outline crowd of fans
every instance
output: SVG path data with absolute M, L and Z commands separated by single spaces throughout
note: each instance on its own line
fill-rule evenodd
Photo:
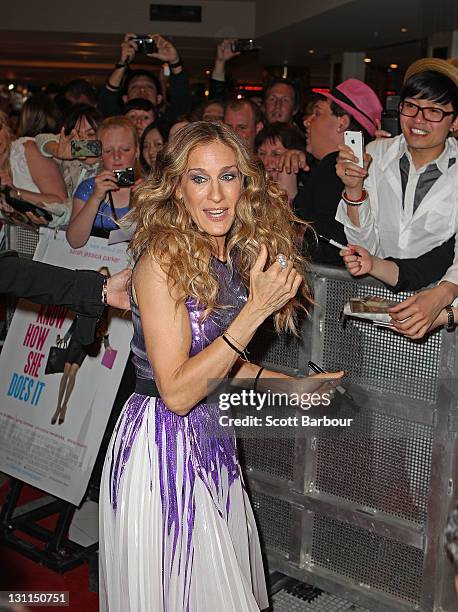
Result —
M 223 122 L 232 128 L 250 151 L 259 156 L 270 179 L 283 188 L 298 218 L 298 238 L 308 256 L 318 264 L 345 265 L 353 275 L 372 274 L 397 289 L 417 290 L 442 279 L 438 287 L 422 292 L 401 307 L 394 317 L 399 331 L 415 339 L 443 322 L 443 309 L 458 297 L 458 280 L 454 244 L 456 227 L 457 145 L 453 133 L 457 127 L 457 67 L 454 61 L 419 59 L 409 69 L 400 97 L 400 135 L 395 137 L 381 130 L 382 105 L 376 93 L 364 82 L 350 77 L 329 92 L 311 94 L 304 102 L 295 82 L 276 77 L 264 87 L 263 99 L 232 97 L 226 78 L 226 64 L 240 52 L 234 51 L 234 40 L 226 39 L 217 46 L 215 63 L 208 87 L 209 96 L 202 102 L 194 102 L 185 67 L 175 46 L 159 34 L 153 35 L 149 58 L 168 64 L 168 90 L 153 70 L 132 70 L 131 64 L 139 52 L 146 52 L 131 32 L 122 41 L 119 58 L 97 96 L 91 84 L 78 78 L 59 90 L 53 86 L 26 99 L 18 116 L 0 114 L 0 176 L 3 194 L 0 201 L 2 216 L 9 221 L 67 229 L 67 238 L 73 247 L 83 246 L 91 235 L 108 236 L 131 207 L 135 191 L 149 173 L 154 172 L 156 160 L 164 145 L 183 125 L 196 120 Z M 357 160 L 345 143 L 346 131 L 362 132 L 367 150 L 363 160 Z M 340 252 L 328 239 L 344 245 L 352 243 L 355 248 Z M 312 225 L 314 232 L 301 232 L 300 219 Z M 132 168 L 130 178 L 120 171 Z M 20 202 L 31 204 L 27 209 Z
M 148 56 L 169 66 L 168 91 L 152 70 L 134 70 L 130 67 L 140 49 L 133 33 L 125 34 L 118 60 L 98 95 L 90 83 L 78 78 L 60 90 L 51 86 L 27 99 L 18 114 L 0 111 L 0 208 L 3 221 L 66 229 L 68 242 L 75 248 L 83 246 L 91 235 L 108 236 L 132 206 L 134 193 L 152 171 L 163 147 L 185 124 L 198 120 L 224 123 L 231 127 L 248 149 L 262 160 L 268 177 L 285 191 L 297 217 L 298 236 L 307 255 L 316 263 L 346 266 L 353 275 L 371 274 L 397 290 L 418 290 L 441 280 L 437 286 L 420 291 L 394 308 L 392 314 L 398 331 L 417 340 L 436 326 L 445 324 L 452 329 L 456 310 L 451 304 L 458 296 L 458 255 L 454 246 L 458 219 L 458 174 L 456 132 L 458 128 L 458 64 L 452 60 L 423 59 L 413 63 L 406 74 L 399 105 L 400 135 L 394 136 L 381 130 L 382 103 L 376 93 L 364 82 L 351 77 L 327 93 L 311 93 L 304 102 L 295 82 L 277 77 L 265 86 L 263 98 L 232 98 L 226 80 L 226 63 L 239 54 L 233 50 L 233 40 L 227 38 L 218 45 L 206 101 L 194 103 L 184 63 L 174 45 L 160 35 L 153 35 L 154 50 Z M 367 148 L 362 160 L 344 143 L 346 131 L 361 131 Z M 310 223 L 314 231 L 301 232 L 301 220 Z M 339 252 L 328 239 L 349 247 Z M 17 203 L 32 204 L 27 211 Z

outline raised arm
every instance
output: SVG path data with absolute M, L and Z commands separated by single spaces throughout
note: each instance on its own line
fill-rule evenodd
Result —
M 120 113 L 120 99 L 119 95 L 125 76 L 128 66 L 134 58 L 137 51 L 137 46 L 133 39 L 137 36 L 133 33 L 126 33 L 121 44 L 120 53 L 119 58 L 113 70 L 109 75 L 100 93 L 98 101 L 98 108 L 104 117 L 113 116 Z
M 105 197 L 109 190 L 114 191 L 120 189 L 117 185 L 115 175 L 110 171 L 105 170 L 95 177 L 94 184 L 94 188 L 89 198 L 85 201 L 79 198 L 79 189 L 75 194 L 72 205 L 72 212 L 66 235 L 68 241 L 73 248 L 78 248 L 84 245 L 88 241 L 100 203 Z
M 157 46 L 157 52 L 147 56 L 169 64 L 170 74 L 169 104 L 164 110 L 161 120 L 168 128 L 179 116 L 184 115 L 190 112 L 192 104 L 192 94 L 187 75 L 183 68 L 182 62 L 176 47 L 168 40 L 163 37 L 159 34 L 150 34 Z
M 215 61 L 214 67 L 210 77 L 209 94 L 209 99 L 220 98 L 224 99 L 226 96 L 226 77 L 225 73 L 226 63 L 241 53 L 232 51 L 232 45 L 238 39 L 226 38 L 217 45 Z
M 33 141 L 26 141 L 24 145 L 25 156 L 32 179 L 39 189 L 41 193 L 35 193 L 28 190 L 20 190 L 21 197 L 26 200 L 38 206 L 43 203 L 63 203 L 67 197 L 65 184 L 59 168 L 53 159 L 42 156 L 36 145 Z
M 348 241 L 354 244 L 363 245 L 370 253 L 381 256 L 385 255 L 380 248 L 377 228 L 369 196 L 372 187 L 371 178 L 368 171 L 373 158 L 365 152 L 364 159 L 364 169 L 356 164 L 357 159 L 350 148 L 345 145 L 339 145 L 339 153 L 336 165 L 336 174 L 344 184 L 344 191 L 338 206 L 335 219 L 344 225 L 345 233 Z

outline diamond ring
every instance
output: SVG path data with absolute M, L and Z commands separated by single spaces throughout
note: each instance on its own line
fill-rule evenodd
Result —
M 276 256 L 276 260 L 283 269 L 286 269 L 288 266 L 288 261 L 285 255 L 283 254 L 279 254 Z

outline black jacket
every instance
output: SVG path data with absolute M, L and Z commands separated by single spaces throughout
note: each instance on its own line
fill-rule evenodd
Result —
M 180 74 L 170 76 L 169 103 L 164 113 L 160 114 L 158 118 L 158 123 L 167 131 L 179 116 L 188 114 L 191 110 L 192 102 L 192 96 L 188 79 L 186 74 L 183 70 Z M 104 118 L 121 114 L 122 108 L 122 101 L 120 91 L 111 91 L 104 85 L 100 91 L 97 106 Z
M 82 344 L 89 344 L 94 338 L 96 324 L 103 312 L 104 306 L 101 299 L 104 276 L 95 271 L 87 270 L 72 270 L 31 260 L 19 258 L 16 252 L 12 251 L 0 252 L 0 294 L 8 294 L 27 299 L 39 304 L 54 304 L 63 306 L 77 312 L 78 318 L 75 333 Z
M 320 161 L 311 169 L 309 177 L 304 186 L 299 191 L 294 201 L 294 211 L 302 219 L 311 223 L 316 232 L 326 237 L 346 245 L 347 241 L 343 225 L 334 219 L 344 186 L 340 179 L 336 174 L 335 168 L 337 151 L 329 154 Z M 309 238 L 304 245 L 305 254 L 311 257 L 313 262 L 321 264 L 344 266 L 343 261 L 339 254 L 339 249 L 321 241 L 316 244 L 310 240 L 310 232 L 305 233 Z
M 418 290 L 432 283 L 438 282 L 445 274 L 447 270 L 452 264 L 454 260 L 455 248 L 455 236 L 454 236 L 439 246 L 424 254 L 416 258 L 408 259 L 401 259 L 388 257 L 387 259 L 393 261 L 398 265 L 399 271 L 398 282 L 395 287 L 389 287 L 395 292 L 411 290 L 412 291 Z

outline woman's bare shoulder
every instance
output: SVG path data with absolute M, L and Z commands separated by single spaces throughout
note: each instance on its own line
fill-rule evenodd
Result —
M 171 287 L 170 280 L 167 271 L 167 260 L 159 261 L 152 253 L 144 253 L 137 262 L 132 273 L 132 285 L 134 300 L 136 301 L 136 296 L 144 289 L 149 292 L 153 291 L 161 293 L 166 293 L 175 301 L 181 300 L 184 296 L 175 288 Z

